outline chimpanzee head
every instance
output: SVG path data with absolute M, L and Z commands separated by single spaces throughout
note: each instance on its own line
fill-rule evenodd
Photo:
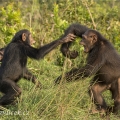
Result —
M 32 36 L 29 30 L 25 29 L 18 31 L 15 35 L 12 40 L 12 42 L 16 42 L 20 40 L 25 43 L 31 45 L 34 43 L 35 43 L 35 41 Z
M 80 42 L 81 46 L 82 44 L 84 48 L 84 52 L 88 53 L 88 51 L 89 53 L 91 49 L 93 49 L 98 40 L 98 35 L 96 31 L 94 30 L 89 30 L 85 32 L 82 36 L 82 40 Z

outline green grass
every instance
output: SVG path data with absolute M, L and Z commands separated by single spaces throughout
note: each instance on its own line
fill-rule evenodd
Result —
M 87 93 L 89 85 L 89 79 L 86 79 L 75 82 L 61 84 L 56 86 L 54 86 L 54 80 L 62 73 L 61 68 L 53 64 L 53 62 L 47 62 L 46 60 L 42 60 L 38 62 L 34 61 L 29 64 L 29 68 L 33 71 L 37 78 L 42 84 L 42 89 L 36 88 L 35 87 L 31 82 L 26 81 L 23 79 L 18 83 L 22 90 L 23 91 L 21 96 L 20 99 L 16 99 L 18 100 L 18 104 L 14 105 L 9 105 L 5 110 L 0 112 L 0 120 L 38 120 L 36 119 L 43 120 L 101 120 L 99 114 L 90 115 L 89 111 L 92 105 L 91 101 Z M 105 94 L 107 102 L 111 103 L 110 96 L 109 92 Z M 113 115 L 111 115 L 111 119 L 114 120 L 118 120 L 120 119 Z M 34 71 L 33 69 L 32 67 L 34 67 Z

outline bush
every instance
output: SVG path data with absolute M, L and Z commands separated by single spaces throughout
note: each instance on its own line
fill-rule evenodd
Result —
M 2 37 L 0 38 L 3 44 L 4 45 L 9 43 L 13 36 L 14 33 L 15 35 L 16 31 L 17 31 L 26 24 L 22 22 L 22 18 L 20 9 L 18 9 L 14 3 L 14 2 L 11 3 L 7 5 L 8 6 L 2 7 L 0 9 L 0 14 L 1 18 L 0 23 L 0 29 L 1 35 Z M 20 3 L 19 6 L 21 5 Z

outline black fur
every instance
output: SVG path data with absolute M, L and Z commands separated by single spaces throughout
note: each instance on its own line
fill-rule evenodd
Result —
M 75 24 L 71 24 L 65 31 L 65 35 L 64 33 L 65 37 L 68 33 L 71 33 L 79 37 L 82 37 L 82 34 L 86 32 L 89 28 L 85 26 L 78 23 L 73 23 Z M 70 51 L 69 48 L 71 46 L 72 42 L 70 42 L 62 44 L 60 50 L 63 54 L 65 56 L 71 59 L 75 59 L 78 55 L 78 52 L 76 51 Z

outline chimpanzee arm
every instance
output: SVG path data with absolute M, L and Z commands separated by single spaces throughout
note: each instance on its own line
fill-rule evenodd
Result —
M 67 36 L 63 36 L 57 40 L 54 41 L 43 46 L 38 49 L 34 48 L 29 45 L 26 45 L 25 48 L 27 50 L 25 50 L 28 56 L 35 59 L 41 59 L 42 58 L 52 50 L 58 46 L 59 45 L 66 42 L 74 40 L 76 36 L 75 36 L 72 34 L 68 34 Z
M 24 71 L 23 76 L 24 79 L 31 81 L 38 87 L 41 87 L 41 84 L 31 72 L 26 68 Z
M 82 37 L 82 34 L 86 32 L 89 28 L 85 27 L 87 26 L 81 25 L 79 23 L 75 23 L 75 24 L 70 25 L 65 31 L 64 37 L 65 36 L 70 33 L 71 33 L 79 37 Z M 70 51 L 69 48 L 71 46 L 72 42 L 71 41 L 63 44 L 62 45 L 60 49 L 63 55 L 71 59 L 75 59 L 78 55 L 78 52 L 76 51 Z
M 62 75 L 58 77 L 55 81 L 55 84 L 59 84 L 62 78 L 64 81 L 64 79 L 69 82 L 71 81 L 80 80 L 78 79 L 88 77 L 95 74 L 100 68 L 101 66 L 102 68 L 103 63 L 100 64 L 92 65 L 87 65 L 82 68 L 78 68 L 77 70 L 77 68 L 73 68 L 73 69 L 66 73 L 64 74 L 66 75 Z
M 82 34 L 83 34 L 88 30 L 90 29 L 84 25 L 82 25 L 78 23 L 74 23 L 70 25 L 65 31 L 64 37 L 65 36 L 69 34 L 69 33 L 74 34 L 74 35 L 82 38 Z
M 28 71 L 27 67 L 24 71 L 23 75 L 23 79 L 24 78 L 28 80 L 30 80 L 34 83 L 35 83 L 36 77 L 29 71 Z

